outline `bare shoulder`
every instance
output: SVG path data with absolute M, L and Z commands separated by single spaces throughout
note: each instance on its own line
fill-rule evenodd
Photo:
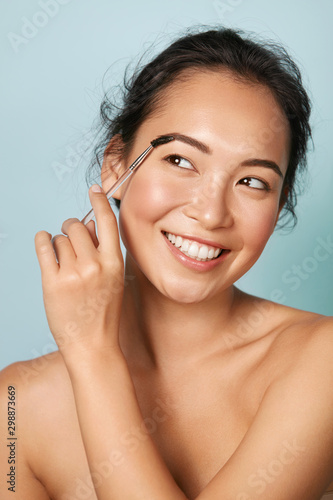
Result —
M 284 311 L 287 319 L 281 334 L 277 336 L 274 346 L 274 354 L 276 362 L 281 358 L 281 369 L 277 371 L 277 375 L 271 382 L 263 399 L 261 414 L 266 416 L 274 412 L 280 412 L 289 429 L 294 429 L 295 442 L 301 443 L 299 461 L 306 472 L 301 480 L 308 497 L 302 491 L 302 498 L 319 498 L 315 494 L 322 486 L 321 494 L 332 484 L 333 456 L 333 396 L 332 392 L 333 382 L 333 317 L 311 313 L 290 308 Z M 312 459 L 305 459 L 305 453 L 312 455 Z
M 219 492 L 231 493 L 243 498 L 259 498 L 264 493 L 265 498 L 286 499 L 286 492 L 290 492 L 289 498 L 301 498 L 305 500 L 313 500 L 321 497 L 332 480 L 333 460 L 333 362 L 333 318 L 291 308 L 257 298 L 245 297 L 250 310 L 254 311 L 254 300 L 258 300 L 257 306 L 258 330 L 261 330 L 253 342 L 248 343 L 250 349 L 256 345 L 265 345 L 262 350 L 265 354 L 258 364 L 258 372 L 260 376 L 254 379 L 258 383 L 265 378 L 263 394 L 254 419 L 242 441 L 228 462 L 208 485 L 212 493 Z M 232 480 L 237 476 L 237 488 Z
M 61 354 L 57 351 L 31 360 L 17 362 L 8 366 L 0 372 L 0 392 L 2 401 L 6 400 L 7 387 L 14 387 L 16 396 L 17 418 L 17 424 L 21 438 L 25 444 L 25 449 L 31 448 L 29 455 L 29 460 L 33 461 L 36 440 L 49 434 L 56 421 L 61 422 L 65 411 L 71 403 L 71 385 Z
M 271 301 L 253 296 L 242 292 L 241 297 L 244 313 L 241 319 L 242 331 L 247 333 L 250 340 L 258 340 L 264 346 L 265 360 L 264 367 L 267 377 L 272 381 L 281 377 L 284 378 L 289 374 L 298 370 L 304 370 L 304 376 L 312 376 L 317 366 L 318 372 L 325 371 L 333 376 L 333 317 L 305 311 L 276 303 Z
M 333 317 L 305 311 L 278 304 L 267 302 L 266 307 L 270 306 L 270 311 L 272 328 L 270 332 L 272 339 L 266 367 L 271 369 L 272 375 L 267 392 L 276 394 L 278 399 L 284 390 L 302 405 L 307 406 L 308 400 L 312 400 L 312 411 L 316 412 L 316 403 L 318 403 L 317 411 L 320 407 L 322 412 L 317 418 L 328 419 L 328 425 L 333 441 L 333 425 L 329 422 L 333 422 L 333 397 L 332 393 L 333 381 Z
M 279 333 L 276 337 L 272 346 L 280 356 L 282 355 L 291 362 L 291 369 L 295 370 L 307 363 L 306 370 L 308 373 L 315 369 L 315 365 L 320 365 L 322 369 L 329 370 L 333 374 L 333 317 L 326 316 L 281 305 L 274 305 L 273 315 L 275 328 Z
M 19 361 L 11 364 L 4 368 L 0 373 L 0 379 L 2 384 L 10 381 L 18 387 L 22 395 L 29 392 L 29 396 L 37 388 L 41 389 L 54 374 L 56 372 L 62 371 L 62 366 L 65 368 L 59 352 L 55 351 L 46 355 L 33 359 L 25 361 Z
M 328 317 L 317 315 L 304 315 L 300 314 L 300 321 L 291 325 L 286 330 L 281 338 L 280 348 L 291 348 L 287 355 L 289 362 L 289 370 L 284 374 L 284 378 L 289 376 L 295 380 L 303 380 L 304 390 L 310 395 L 313 390 L 313 395 L 324 398 L 327 405 L 327 411 L 326 415 L 333 419 L 333 400 L 331 388 L 333 387 L 333 317 Z
M 333 316 L 325 316 L 320 314 L 302 310 L 281 304 L 265 299 L 237 290 L 237 293 L 242 306 L 243 315 L 241 322 L 248 327 L 249 332 L 251 327 L 257 331 L 259 335 L 272 334 L 277 334 L 278 340 L 286 340 L 288 336 L 291 341 L 293 336 L 298 334 L 308 336 L 314 336 L 327 335 L 330 339 L 330 331 L 333 336 L 332 330 Z M 243 331 L 246 332 L 246 327 Z
M 20 396 L 26 402 L 22 409 L 25 413 L 30 406 L 36 403 L 37 398 L 42 406 L 46 404 L 59 390 L 64 391 L 66 387 L 70 388 L 70 383 L 66 368 L 59 352 L 55 351 L 46 355 L 31 360 L 15 362 L 3 369 L 0 373 L 0 382 L 1 386 L 14 385 Z
M 7 410 L 9 400 L 14 402 L 10 404 L 13 412 L 12 418 L 15 423 L 13 444 L 17 443 L 16 470 L 18 475 L 16 497 L 19 500 L 26 498 L 41 500 L 58 497 L 56 493 L 56 487 L 52 490 L 52 469 L 57 476 L 57 463 L 61 463 L 60 456 L 63 452 L 64 443 L 71 435 L 78 436 L 75 408 L 70 382 L 65 365 L 58 351 L 32 360 L 13 363 L 5 368 L 0 373 L 0 429 L 1 439 L 7 440 L 8 434 Z M 8 468 L 6 454 L 0 454 L 1 470 Z M 1 498 L 6 498 L 7 491 L 0 491 Z M 51 483 L 51 489 L 44 487 Z M 12 400 L 7 397 L 12 395 Z

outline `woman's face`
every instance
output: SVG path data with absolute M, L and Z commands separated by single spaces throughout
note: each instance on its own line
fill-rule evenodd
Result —
M 120 234 L 127 251 L 131 274 L 140 275 L 147 287 L 151 284 L 167 297 L 183 303 L 200 302 L 226 290 L 252 267 L 262 252 L 275 226 L 280 208 L 279 203 L 284 176 L 287 168 L 289 151 L 289 130 L 287 120 L 269 90 L 263 86 L 235 81 L 229 74 L 206 71 L 194 73 L 189 78 L 170 85 L 164 94 L 162 104 L 140 127 L 126 168 L 158 135 L 179 134 L 177 140 L 154 148 L 143 163 L 116 194 L 121 200 L 119 219 Z M 225 249 L 218 259 L 199 261 L 200 257 L 210 259 L 212 247 Z M 171 243 L 164 233 L 182 237 Z M 105 180 L 105 191 L 114 182 L 114 178 Z

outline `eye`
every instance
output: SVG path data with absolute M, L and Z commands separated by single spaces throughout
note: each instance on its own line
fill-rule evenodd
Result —
M 172 154 L 163 159 L 165 160 L 173 165 L 178 167 L 180 168 L 189 169 L 193 170 L 193 166 L 190 161 L 181 156 L 176 154 Z
M 248 177 L 241 179 L 239 182 L 239 184 L 245 185 L 253 189 L 263 190 L 270 191 L 271 189 L 268 183 L 259 179 L 252 177 Z

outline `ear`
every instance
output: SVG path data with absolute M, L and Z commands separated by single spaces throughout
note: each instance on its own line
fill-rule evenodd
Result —
M 111 188 L 126 169 L 125 162 L 123 158 L 124 144 L 121 134 L 115 134 L 110 141 L 107 146 L 104 153 L 102 166 L 101 171 L 101 182 L 104 192 L 106 192 Z M 122 185 L 111 197 L 115 199 L 121 200 L 122 194 Z

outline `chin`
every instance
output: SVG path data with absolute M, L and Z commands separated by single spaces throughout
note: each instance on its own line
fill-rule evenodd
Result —
M 203 301 L 205 299 L 201 296 L 203 295 L 197 296 L 189 296 L 189 294 L 185 293 L 178 293 L 172 294 L 164 293 L 165 296 L 169 299 L 179 304 L 197 304 Z
M 184 281 L 184 286 L 180 286 L 178 281 L 178 284 L 170 284 L 162 285 L 158 287 L 158 291 L 170 300 L 175 302 L 179 304 L 198 304 L 204 301 L 209 298 L 209 292 L 206 287 L 204 291 L 202 286 L 198 286 L 197 289 L 192 283 L 191 287 L 187 286 Z

